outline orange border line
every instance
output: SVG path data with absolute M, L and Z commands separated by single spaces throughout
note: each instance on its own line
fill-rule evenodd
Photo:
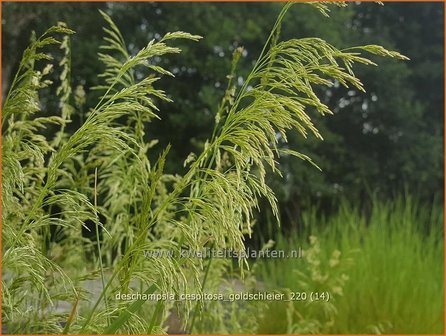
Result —
M 446 66 L 446 0 L 381 0 L 382 2 L 423 3 L 427 2 L 432 3 L 442 2 L 445 6 L 443 8 L 443 27 L 444 61 L 443 65 L 444 87 L 443 97 L 444 105 L 443 116 L 445 116 L 446 106 L 446 79 L 445 74 Z M 0 20 L 2 17 L 2 3 L 15 2 L 19 3 L 44 2 L 52 3 L 77 2 L 81 3 L 88 2 L 149 2 L 144 0 L 128 0 L 126 1 L 116 0 L 28 0 L 0 0 Z M 170 2 L 174 3 L 189 2 L 218 2 L 222 3 L 241 2 L 249 2 L 254 3 L 259 2 L 290 2 L 285 0 L 211 0 L 207 1 L 199 0 L 190 0 L 186 1 L 178 0 L 158 0 L 157 2 Z M 2 57 L 2 25 L 0 22 L 0 115 L 1 118 L 3 98 Z M 443 180 L 446 175 L 446 166 L 444 160 L 446 156 L 446 139 L 445 135 L 446 123 L 446 118 L 444 118 L 443 131 Z M 444 246 L 446 239 L 446 226 L 445 219 L 443 223 L 444 231 L 443 243 L 444 254 L 444 259 L 443 263 L 444 271 L 444 284 L 446 284 L 446 249 Z M 0 126 L 0 173 L 2 169 L 2 131 Z M 341 334 L 347 336 L 376 336 L 373 334 Z M 0 238 L 1 238 L 2 226 L 1 213 L 2 215 L 2 207 L 0 203 Z M 443 286 L 444 298 L 444 304 L 443 309 L 445 318 L 446 298 L 446 292 Z M 28 334 L 26 335 L 47 336 L 53 336 L 58 334 Z M 2 194 L 2 174 L 0 174 L 0 199 Z M 438 336 L 442 334 L 411 334 L 411 336 L 425 335 Z M 446 194 L 446 180 L 444 180 L 443 191 L 443 199 Z M 445 200 L 443 206 L 443 218 L 446 218 Z M 406 336 L 406 334 L 384 334 L 390 336 Z M 446 324 L 443 319 L 444 331 L 443 335 L 446 335 Z M 2 335 L 2 321 L 0 317 L 0 335 Z M 331 336 L 335 334 L 317 334 L 320 336 Z M 360 2 L 377 2 L 374 0 L 363 0 Z M 2 253 L 0 256 L 0 267 L 2 270 Z M 2 301 L 0 298 L 0 315 L 2 311 Z M 0 284 L 0 297 L 2 297 L 2 287 Z M 0 240 L 0 250 L 2 250 L 2 238 Z M 300 334 L 303 336 L 313 336 L 315 335 Z M 357 2 L 354 0 L 348 0 L 345 2 Z M 235 335 L 251 335 L 249 334 L 232 334 Z M 0 272 L 0 280 L 2 280 L 2 272 Z M 267 336 L 263 334 L 254 334 L 260 336 Z M 184 336 L 177 334 L 169 334 L 172 335 Z M 81 334 L 69 334 L 76 336 Z M 331 2 L 336 2 L 340 0 L 334 0 Z M 305 2 L 303 1 L 292 1 L 295 2 Z M 221 334 L 211 334 L 217 336 Z M 143 336 L 137 334 L 134 336 Z M 277 336 L 286 336 L 278 334 Z M 89 334 L 82 334 L 84 336 Z
M 446 78 L 445 74 L 446 66 L 446 4 L 446 0 L 445 0 L 443 4 L 443 15 L 444 13 L 443 22 L 443 40 L 444 46 L 443 55 L 444 55 L 443 72 L 444 79 L 443 84 L 443 100 L 444 104 L 443 111 L 443 117 L 444 121 L 443 128 L 443 178 L 444 182 L 443 189 L 443 198 L 444 202 L 443 207 L 443 225 L 444 235 L 443 240 L 444 258 L 443 262 L 444 272 L 443 279 L 444 283 L 443 288 L 444 295 L 443 314 L 444 333 L 446 336 L 446 324 L 445 320 L 446 298 L 445 286 L 446 282 L 446 247 L 445 249 L 446 235 L 445 223 L 446 211 L 445 206 L 446 202 L 445 198 L 446 192 L 446 179 L 445 181 L 446 171 L 445 159 L 446 155 L 446 137 L 445 133 L 446 127 L 446 121 L 445 117 L 446 107 Z
M 2 150 L 3 147 L 2 142 L 2 129 L 3 125 L 2 121 L 3 101 L 3 89 L 2 58 L 2 38 L 3 34 L 2 27 L 3 26 L 2 21 L 3 16 L 2 15 L 2 10 L 3 6 L 2 4 L 2 0 L 0 0 L 0 126 L 1 124 L 0 131 L 0 198 L 2 199 L 3 192 L 3 188 L 2 173 L 1 175 L 3 165 L 2 164 L 2 159 L 3 155 Z M 3 272 L 2 261 L 3 252 L 2 245 L 3 238 L 2 237 L 2 207 L 3 201 L 0 204 L 0 252 L 1 250 L 0 259 L 0 294 L 0 334 L 2 334 L 2 325 L 3 327 L 2 318 L 3 314 L 2 313 L 2 297 L 3 299 L 2 290 L 2 276 Z
M 124 3 L 143 2 L 161 2 L 184 3 L 202 2 L 209 3 L 231 3 L 236 2 L 251 3 L 274 2 L 280 3 L 291 2 L 320 2 L 313 0 L 308 1 L 302 0 L 236 0 L 158 0 L 154 1 L 144 0 L 80 0 L 0 0 L 0 3 L 6 2 L 26 3 L 37 2 L 46 3 L 44 2 L 55 3 L 64 3 L 68 2 L 79 3 L 92 2 L 90 3 L 101 2 L 120 2 Z M 445 3 L 446 0 L 380 0 L 384 3 L 386 2 L 390 3 L 394 2 L 411 3 Z M 344 1 L 340 0 L 332 0 L 328 2 L 350 2 L 354 3 L 359 1 L 353 0 L 348 0 Z M 358 2 L 376 2 L 379 0 L 362 0 Z

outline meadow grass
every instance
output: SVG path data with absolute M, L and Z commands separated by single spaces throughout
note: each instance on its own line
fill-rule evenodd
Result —
M 343 201 L 336 215 L 325 218 L 318 217 L 315 211 L 308 211 L 304 216 L 305 228 L 303 233 L 277 236 L 275 248 L 289 250 L 304 246 L 304 259 L 283 259 L 261 260 L 256 265 L 262 281 L 270 288 L 287 288 L 293 291 L 312 290 L 335 290 L 329 302 L 295 302 L 291 311 L 288 303 L 274 303 L 259 324 L 259 333 L 275 333 L 316 331 L 326 333 L 377 333 L 410 334 L 442 333 L 444 326 L 444 267 L 443 212 L 440 206 L 420 205 L 410 197 L 400 197 L 390 202 L 374 200 L 368 214 L 361 213 L 358 209 Z M 317 237 L 316 249 L 307 239 Z M 333 261 L 333 255 L 337 256 L 340 251 L 338 262 Z M 288 321 L 284 324 L 284 318 L 288 313 Z M 316 272 L 323 276 L 318 280 Z M 308 250 L 312 256 L 305 255 Z

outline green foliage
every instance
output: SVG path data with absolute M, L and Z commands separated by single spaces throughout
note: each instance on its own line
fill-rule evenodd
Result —
M 36 61 L 51 61 L 51 56 L 43 51 L 48 46 L 59 43 L 54 34 L 72 34 L 71 30 L 61 26 L 49 28 L 41 37 L 35 39 L 25 51 L 17 73 L 11 85 L 9 92 L 4 101 L 2 117 L 3 137 L 2 145 L 3 157 L 2 182 L 2 213 L 3 269 L 9 272 L 2 283 L 4 294 L 4 317 L 12 323 L 10 327 L 12 331 L 21 323 L 31 332 L 38 329 L 40 322 L 35 318 L 27 324 L 22 323 L 31 316 L 37 317 L 39 307 L 44 307 L 56 300 L 73 297 L 76 293 L 71 281 L 57 264 L 48 259 L 42 246 L 50 225 L 70 226 L 74 223 L 51 217 L 39 207 L 51 206 L 56 199 L 64 196 L 52 194 L 45 201 L 40 193 L 46 175 L 49 169 L 46 165 L 46 155 L 54 151 L 47 139 L 40 134 L 40 130 L 51 124 L 63 124 L 64 120 L 57 116 L 44 117 L 38 116 L 40 111 L 38 91 L 52 84 L 46 77 L 53 67 L 46 63 L 41 71 L 35 68 Z M 70 196 L 65 199 L 67 209 L 66 216 L 74 214 L 70 208 L 77 208 L 79 202 L 85 201 L 85 196 L 70 192 Z M 81 223 L 91 215 L 77 210 L 75 220 Z M 57 324 L 50 318 L 46 326 L 48 331 L 57 332 Z M 32 211 L 37 216 L 32 218 Z
M 407 195 L 385 203 L 375 199 L 369 215 L 364 215 L 354 206 L 344 200 L 340 206 L 337 214 L 324 219 L 314 209 L 305 213 L 306 228 L 302 233 L 277 237 L 276 248 L 288 251 L 300 246 L 304 248 L 304 259 L 265 260 L 257 263 L 257 270 L 261 280 L 270 288 L 287 288 L 292 291 L 328 291 L 332 297 L 328 302 L 295 302 L 292 310 L 281 302 L 272 307 L 261 321 L 258 333 L 286 333 L 281 322 L 286 311 L 293 311 L 290 322 L 291 330 L 296 333 L 332 333 L 337 334 L 358 333 L 388 334 L 431 333 L 441 333 L 444 327 L 443 286 L 443 257 L 444 253 L 443 230 L 443 212 L 438 205 L 430 206 L 420 204 Z M 310 235 L 310 241 L 305 240 Z
M 404 59 L 401 54 L 373 45 L 340 50 L 319 38 L 280 40 L 282 21 L 291 4 L 283 7 L 258 59 L 241 88 L 233 84 L 243 50 L 235 49 L 227 90 L 216 114 L 213 133 L 200 153 L 190 155 L 185 161 L 186 172 L 182 175 L 167 175 L 164 169 L 170 146 L 164 148 L 157 160 L 150 160 L 149 150 L 157 143 L 145 135 L 145 124 L 159 117 L 158 103 L 171 101 L 165 92 L 157 88 L 161 77 L 173 76 L 172 72 L 159 64 L 158 60 L 181 51 L 169 44 L 178 40 L 198 41 L 201 37 L 180 31 L 160 36 L 135 53 L 129 51 L 120 30 L 105 12 L 101 12 L 107 24 L 99 58 L 106 66 L 98 86 L 100 98 L 87 113 L 79 128 L 71 130 L 65 127 L 82 110 L 85 99 L 82 87 L 71 90 L 72 56 L 68 35 L 74 33 L 63 25 L 51 28 L 26 49 L 3 106 L 3 257 L 3 321 L 11 333 L 98 333 L 105 332 L 138 333 L 160 331 L 172 303 L 158 304 L 141 300 L 131 303 L 114 299 L 117 294 L 154 293 L 202 293 L 209 274 L 221 274 L 225 268 L 214 268 L 210 262 L 206 269 L 202 258 L 179 258 L 181 249 L 198 250 L 210 245 L 216 249 L 228 249 L 238 253 L 245 250 L 245 235 L 251 235 L 254 215 L 262 198 L 268 201 L 277 220 L 279 216 L 276 197 L 267 182 L 267 172 L 282 175 L 277 162 L 281 156 L 295 156 L 311 162 L 309 157 L 287 146 L 287 134 L 293 130 L 305 138 L 309 132 L 322 139 L 308 112 L 314 109 L 323 115 L 332 111 L 318 98 L 314 86 L 332 86 L 336 82 L 363 90 L 362 84 L 353 72 L 353 63 L 374 64 L 362 52 Z M 62 34 L 59 85 L 57 89 L 59 108 L 58 116 L 42 110 L 39 98 L 43 89 L 53 84 L 45 78 L 51 70 L 51 56 L 41 51 L 59 42 L 53 35 Z M 186 326 L 193 311 L 190 329 L 194 329 L 194 318 L 203 306 L 187 301 L 176 305 Z M 84 282 L 99 275 L 102 282 L 101 294 L 90 305 Z M 144 252 L 161 249 L 175 251 L 175 257 L 146 257 Z M 51 303 L 67 301 L 72 308 L 70 314 L 59 313 Z M 41 129 L 56 123 L 61 129 L 55 134 L 44 133 Z M 95 244 L 82 233 L 94 229 Z M 247 261 L 239 257 L 241 273 Z M 43 60 L 43 70 L 38 70 Z

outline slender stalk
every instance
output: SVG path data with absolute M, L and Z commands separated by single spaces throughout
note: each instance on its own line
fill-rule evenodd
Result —
M 272 29 L 252 70 L 243 84 L 237 95 L 235 101 L 228 114 L 234 113 L 237 109 L 243 97 L 244 92 L 247 90 L 249 84 L 255 76 L 256 72 L 263 66 L 271 62 L 266 56 L 267 49 L 270 44 L 275 45 L 277 42 L 277 38 L 280 31 L 281 24 L 285 15 L 293 3 L 286 3 L 283 7 Z M 217 136 L 218 125 L 216 124 L 213 131 L 211 138 L 209 142 L 211 143 L 215 142 L 219 143 L 220 141 L 218 139 L 222 134 L 227 123 L 228 119 L 226 121 L 220 129 L 220 136 Z M 217 151 L 214 151 L 207 165 L 209 169 L 213 164 L 217 155 Z M 221 113 L 224 107 L 223 103 L 220 107 L 217 113 Z M 230 84 L 228 83 L 228 89 Z
M 100 268 L 101 275 L 102 289 L 104 293 L 104 300 L 106 308 L 108 309 L 108 303 L 106 295 L 104 269 L 102 261 L 101 242 L 100 243 L 99 230 L 99 226 L 98 222 L 99 220 L 98 216 L 97 203 L 97 167 L 95 168 L 94 181 L 94 207 L 96 216 L 98 221 L 95 223 L 96 237 L 97 246 L 98 252 L 98 257 Z M 110 323 L 109 318 L 109 316 L 107 316 L 108 325 Z
M 202 284 L 201 289 L 202 293 L 204 290 L 205 286 L 208 276 L 210 270 L 211 264 L 213 257 L 213 253 L 211 253 L 206 269 Z M 189 334 L 192 334 L 196 318 L 198 310 L 199 302 L 200 301 L 198 301 L 194 310 L 193 316 L 191 322 L 190 328 L 189 330 Z M 214 248 L 215 244 L 215 242 L 213 242 L 211 247 L 211 251 Z
M 244 83 L 236 99 L 231 111 L 236 111 L 243 97 L 243 95 L 257 70 L 262 66 L 263 62 L 268 61 L 265 57 L 266 51 L 268 46 L 276 33 L 276 31 L 280 25 L 285 15 L 293 3 L 289 2 L 282 9 L 271 31 L 265 44 L 264 45 L 262 50 L 250 74 L 247 79 Z

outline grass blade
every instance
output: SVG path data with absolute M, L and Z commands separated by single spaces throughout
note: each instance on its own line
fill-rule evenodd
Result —
M 146 301 L 141 299 L 134 302 L 118 316 L 116 320 L 103 332 L 106 334 L 113 334 L 122 326 L 128 321 L 132 314 L 138 311 Z M 142 296 L 148 295 L 154 293 L 157 288 L 155 284 L 153 284 L 144 292 Z

